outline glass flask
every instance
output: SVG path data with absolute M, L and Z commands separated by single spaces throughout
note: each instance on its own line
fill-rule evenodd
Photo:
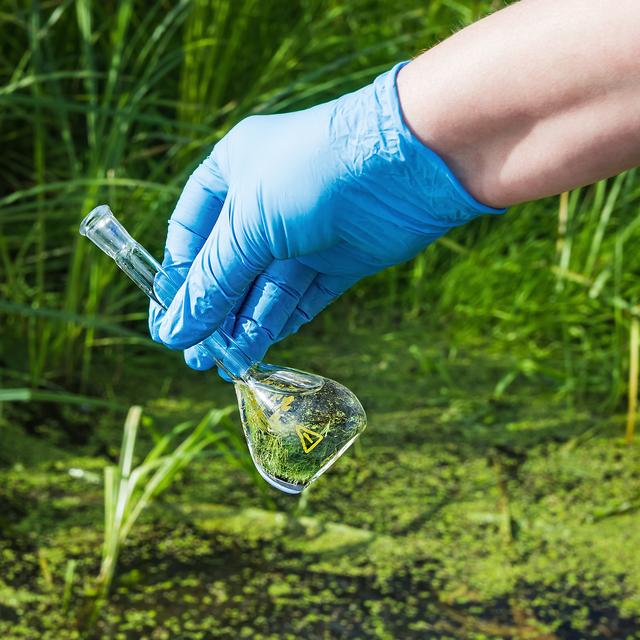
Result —
M 320 476 L 343 454 L 366 427 L 366 415 L 358 399 L 349 389 L 330 379 L 293 369 L 251 361 L 225 331 L 219 329 L 195 347 L 214 359 L 234 383 L 244 432 L 252 459 L 262 477 L 270 484 L 285 493 L 297 494 Z M 92 210 L 81 223 L 80 233 L 88 238 L 117 263 L 120 267 L 150 299 L 167 309 L 181 284 L 178 277 L 165 271 L 147 250 L 132 238 L 106 204 Z

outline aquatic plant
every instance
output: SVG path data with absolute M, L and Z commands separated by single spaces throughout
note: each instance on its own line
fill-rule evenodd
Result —
M 210 410 L 198 423 L 186 422 L 178 425 L 160 439 L 138 465 L 134 467 L 134 453 L 138 428 L 142 414 L 141 406 L 132 406 L 126 417 L 118 465 L 106 466 L 104 473 L 104 539 L 101 566 L 97 582 L 99 596 L 105 596 L 110 589 L 120 550 L 138 519 L 156 497 L 169 487 L 179 473 L 206 447 L 215 444 L 219 449 L 233 458 L 229 448 L 222 442 L 229 437 L 224 427 L 226 419 L 236 407 Z M 175 437 L 185 432 L 189 434 L 175 447 Z

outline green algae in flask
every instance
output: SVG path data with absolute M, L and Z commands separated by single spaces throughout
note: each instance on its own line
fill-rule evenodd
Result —
M 291 393 L 287 390 L 263 384 L 254 385 L 237 382 L 235 386 L 244 432 L 254 464 L 264 479 L 272 485 L 287 493 L 298 494 L 321 475 L 347 450 L 366 426 L 366 415 L 356 396 L 347 388 L 332 380 L 324 378 L 321 386 L 311 392 Z
M 366 427 L 366 415 L 358 399 L 349 389 L 330 379 L 293 369 L 251 361 L 228 334 L 219 329 L 195 347 L 213 359 L 234 383 L 244 432 L 252 459 L 262 477 L 270 484 L 285 493 L 298 494 L 334 464 Z M 181 283 L 175 276 L 165 271 L 149 252 L 132 238 L 107 205 L 101 205 L 90 212 L 81 223 L 80 232 L 111 257 L 148 297 L 167 310 Z

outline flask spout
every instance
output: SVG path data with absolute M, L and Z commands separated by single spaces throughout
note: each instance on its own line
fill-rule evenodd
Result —
M 88 238 L 112 259 L 116 259 L 117 255 L 127 248 L 133 245 L 135 242 L 131 236 L 116 218 L 108 205 L 100 205 L 92 210 L 83 220 L 79 230 L 80 234 Z

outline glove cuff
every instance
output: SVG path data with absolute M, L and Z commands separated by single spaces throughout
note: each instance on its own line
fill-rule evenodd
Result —
M 397 91 L 397 72 L 410 61 L 403 61 L 376 78 L 372 87 L 379 110 L 378 117 L 385 139 L 387 151 L 393 153 L 405 166 L 411 168 L 409 182 L 414 194 L 420 196 L 423 205 L 443 222 L 456 226 L 463 224 L 482 214 L 503 214 L 507 209 L 498 209 L 485 205 L 474 198 L 464 187 L 442 158 L 416 137 L 404 120 Z

